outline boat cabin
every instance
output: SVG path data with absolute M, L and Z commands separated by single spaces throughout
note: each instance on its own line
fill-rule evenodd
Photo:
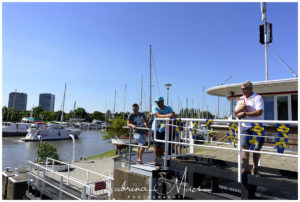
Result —
M 298 120 L 298 78 L 291 78 L 293 79 L 272 80 L 256 82 L 252 82 L 253 84 L 253 91 L 258 94 L 261 95 L 264 101 L 264 120 Z M 218 86 L 207 89 L 207 94 L 217 96 L 226 97 L 230 102 L 230 112 L 235 119 L 234 111 L 238 98 L 242 96 L 242 93 L 240 87 L 243 83 L 239 83 L 235 84 L 224 85 Z
M 21 123 L 33 123 L 34 122 L 41 121 L 43 120 L 31 117 L 23 117 L 21 121 Z

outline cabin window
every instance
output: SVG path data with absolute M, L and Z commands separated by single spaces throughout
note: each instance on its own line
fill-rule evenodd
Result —
M 278 116 L 278 120 L 289 120 L 288 117 L 288 97 L 286 96 L 278 96 L 277 99 L 277 108 Z
M 298 95 L 291 95 L 292 109 L 292 120 L 298 120 Z
M 263 98 L 264 102 L 264 119 L 267 120 L 274 120 L 274 97 L 265 97 Z

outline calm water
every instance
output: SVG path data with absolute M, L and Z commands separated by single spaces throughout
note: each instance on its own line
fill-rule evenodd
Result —
M 2 137 L 2 171 L 7 167 L 11 167 L 13 168 L 18 167 L 22 167 L 28 165 L 26 161 L 36 161 L 37 157 L 37 153 L 39 142 L 24 142 L 20 140 L 20 137 Z M 78 139 L 75 140 L 75 159 L 78 160 L 82 157 L 86 157 L 106 152 L 110 150 L 114 149 L 114 147 L 111 143 L 107 141 L 103 141 L 101 135 L 100 131 L 82 131 Z M 52 144 L 56 148 L 59 155 L 59 159 L 63 161 L 71 161 L 72 159 L 73 151 L 72 147 L 74 142 L 70 139 L 71 140 L 47 141 L 47 143 Z

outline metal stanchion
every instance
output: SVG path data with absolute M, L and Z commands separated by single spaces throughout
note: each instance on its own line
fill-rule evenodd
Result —
M 129 140 L 129 157 L 128 166 L 128 170 L 130 170 L 131 158 L 131 147 L 132 133 L 133 131 L 131 127 L 130 126 Z

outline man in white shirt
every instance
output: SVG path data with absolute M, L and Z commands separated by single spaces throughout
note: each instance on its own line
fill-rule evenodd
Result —
M 239 119 L 248 120 L 264 120 L 263 116 L 264 104 L 262 97 L 253 92 L 253 85 L 250 81 L 246 81 L 241 85 L 241 89 L 243 93 L 243 97 L 240 97 L 240 101 L 245 102 L 241 106 L 237 105 L 235 109 L 235 114 Z M 251 128 L 251 123 L 242 123 L 241 133 L 246 135 L 242 135 L 241 137 L 242 149 L 249 149 L 250 146 L 249 141 L 249 135 L 253 135 L 252 126 Z M 249 152 L 242 152 L 243 167 L 244 169 L 243 173 L 250 173 L 249 168 Z M 258 153 L 253 153 L 253 163 L 252 174 L 257 175 L 258 173 L 258 165 L 260 154 Z M 254 150 L 260 151 L 264 142 L 263 136 L 258 142 L 258 147 Z

